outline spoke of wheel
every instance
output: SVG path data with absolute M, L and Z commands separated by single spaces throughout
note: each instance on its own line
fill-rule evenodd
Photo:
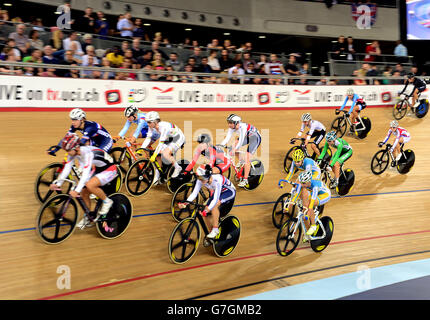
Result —
M 58 238 L 58 236 L 61 225 L 59 220 L 57 220 L 56 223 L 55 230 L 55 234 L 54 239 L 57 240 Z
M 53 220 L 47 222 L 41 226 L 42 229 L 52 225 L 56 223 L 57 219 L 54 218 Z

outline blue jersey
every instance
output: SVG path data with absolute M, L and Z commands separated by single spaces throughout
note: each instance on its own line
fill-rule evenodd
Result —
M 361 105 L 362 104 L 364 104 L 364 100 L 357 94 L 354 94 L 353 96 L 351 108 L 350 107 L 349 113 L 352 113 L 352 109 L 353 110 L 355 105 L 358 103 Z M 343 110 L 345 107 L 349 99 L 348 96 L 347 96 L 340 110 Z
M 96 122 L 92 121 L 85 120 L 83 129 L 78 129 L 72 126 L 70 128 L 68 132 L 73 133 L 79 130 L 83 135 L 80 142 L 81 145 L 85 145 L 89 140 L 91 146 L 95 146 L 98 147 L 106 152 L 109 152 L 113 144 L 113 140 L 111 136 L 106 129 Z
M 299 170 L 307 171 L 311 171 L 312 173 L 313 178 L 318 179 L 320 178 L 321 172 L 320 168 L 316 162 L 313 159 L 309 158 L 305 158 L 301 166 L 297 166 L 297 165 L 293 160 L 289 171 L 289 173 L 286 179 L 286 180 L 290 180 L 292 175 L 293 175 L 296 168 Z
M 322 205 L 326 203 L 330 200 L 331 196 L 331 194 L 330 190 L 321 180 L 317 179 L 313 179 L 312 178 L 310 187 L 306 187 L 310 192 L 311 193 L 310 198 L 309 208 L 312 209 L 314 205 L 316 200 L 318 199 L 318 205 Z M 291 201 L 295 202 L 298 197 L 300 194 L 302 189 L 302 185 L 298 184 L 296 188 L 292 191 L 293 196 Z
M 146 121 L 146 113 L 137 113 L 136 118 L 136 120 L 131 121 L 127 120 L 124 126 L 118 135 L 123 138 L 130 127 L 131 124 L 133 123 L 137 124 L 137 128 L 133 134 L 133 136 L 137 139 L 141 133 L 143 139 L 147 136 L 148 129 L 148 125 Z

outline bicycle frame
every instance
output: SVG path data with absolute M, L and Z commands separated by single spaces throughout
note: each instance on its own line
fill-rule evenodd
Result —
M 290 141 L 291 144 L 296 143 L 294 142 L 300 140 L 302 141 L 300 145 L 300 147 L 305 154 L 306 157 L 311 158 L 307 150 L 307 146 L 306 147 L 305 142 L 306 138 L 292 138 Z M 311 144 L 317 145 L 316 144 L 314 141 L 309 141 L 308 144 L 308 145 Z
M 357 129 L 356 127 L 354 128 L 357 132 L 366 130 L 366 127 L 362 120 L 360 116 L 358 113 L 357 118 L 361 125 L 361 126 L 362 127 Z M 344 112 L 343 117 L 345 121 L 347 121 L 348 124 L 351 128 L 352 126 L 352 124 L 350 119 L 346 115 L 347 111 L 343 110 L 339 110 L 343 112 Z

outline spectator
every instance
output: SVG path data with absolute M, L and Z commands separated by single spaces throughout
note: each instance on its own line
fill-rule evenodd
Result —
M 5 20 L 3 21 L 0 21 L 0 26 L 4 25 L 5 23 L 4 21 L 9 21 L 10 21 L 9 16 L 9 14 L 7 10 L 0 10 L 0 20 Z
M 11 38 L 9 38 L 6 43 L 6 47 L 10 47 L 14 51 L 14 55 L 16 59 L 16 61 L 21 61 L 21 52 L 16 46 L 15 40 Z
M 127 41 L 122 41 L 121 45 L 121 49 L 120 54 L 124 56 L 126 51 L 129 49 L 130 49 L 129 42 Z
M 299 71 L 299 74 L 302 75 L 309 75 L 310 73 L 309 69 L 309 65 L 306 61 L 301 67 Z
M 234 61 L 229 57 L 229 53 L 227 49 L 223 49 L 221 52 L 221 58 L 219 59 L 220 69 L 221 71 L 225 71 L 232 67 L 234 65 Z
M 213 71 L 211 67 L 208 63 L 208 58 L 206 57 L 202 57 L 201 62 L 201 64 L 195 72 L 210 73 L 214 72 Z
M 243 75 L 245 74 L 245 70 L 242 68 L 242 64 L 241 62 L 237 62 L 234 66 L 228 69 L 228 73 L 230 76 L 230 82 L 233 83 L 240 83 L 240 77 L 237 76 Z
M 40 32 L 44 32 L 45 30 L 43 26 L 43 23 L 41 18 L 36 18 L 32 19 L 31 23 L 33 26 L 32 30 L 36 30 Z
M 133 58 L 133 53 L 132 49 L 127 49 L 124 54 L 124 60 L 127 59 L 129 59 L 131 63 L 132 67 L 132 68 L 136 69 L 138 65 L 137 60 Z
M 208 63 L 211 67 L 214 73 L 215 72 L 219 73 L 221 69 L 219 61 L 217 57 L 218 53 L 217 54 L 217 50 L 211 50 L 209 55 L 208 58 Z
M 415 65 L 414 64 L 411 68 L 410 72 L 416 75 L 418 75 L 418 67 Z
M 182 75 L 180 81 L 183 82 L 190 83 L 194 82 L 194 76 L 193 78 L 192 74 L 188 74 L 186 75 Z M 184 66 L 184 72 L 190 73 L 191 72 L 193 72 L 193 66 L 188 64 Z
M 39 38 L 39 31 L 32 29 L 29 34 L 30 48 L 33 49 L 43 50 L 44 45 L 43 41 Z
M 78 40 L 78 35 L 76 31 L 72 31 L 72 32 L 69 36 L 69 37 L 63 40 L 63 46 L 64 50 L 70 50 L 71 48 L 71 44 L 74 43 L 76 44 L 77 48 L 76 52 L 81 55 L 85 54 L 84 53 L 82 49 L 82 47 L 79 41 Z
M 42 62 L 46 64 L 60 64 L 60 60 L 53 56 L 53 50 L 52 46 L 48 45 L 46 45 L 43 49 L 44 56 L 42 58 Z
M 106 71 L 102 71 L 100 77 L 103 79 L 115 79 L 115 73 L 113 72 Z M 102 59 L 102 68 L 111 68 L 111 62 L 105 57 L 103 58 Z
M 183 68 L 183 63 L 178 60 L 178 56 L 176 52 L 172 52 L 171 54 L 170 52 L 170 59 L 166 61 L 166 66 L 169 66 L 173 69 L 171 70 L 177 71 L 177 72 L 182 70 Z
M 229 52 L 227 53 L 231 53 L 235 51 L 236 50 L 236 46 L 235 46 L 231 44 L 231 40 L 227 39 L 224 40 L 223 48 Z
M 84 42 L 83 43 L 81 46 L 83 52 L 87 52 L 86 48 L 89 46 L 94 46 L 93 43 L 93 38 L 91 34 L 85 34 L 83 37 Z
M 366 76 L 369 77 L 375 77 L 379 76 L 379 71 L 377 67 L 378 66 L 374 64 L 372 65 L 371 65 L 369 70 L 367 71 Z M 370 80 L 367 80 L 367 84 L 371 84 L 378 85 L 380 84 L 379 80 L 375 80 L 377 79 L 373 80 L 373 83 L 370 82 Z
M 121 37 L 133 38 L 133 33 L 134 27 L 133 23 L 131 19 L 131 14 L 128 12 L 124 14 L 122 19 L 118 21 L 117 25 L 117 29 L 120 33 Z
M 151 64 L 154 70 L 155 69 L 161 70 L 161 68 L 163 69 L 164 71 L 165 65 L 162 58 L 161 53 L 155 53 L 154 55 L 153 62 L 152 60 Z M 162 67 L 160 68 L 157 67 Z
M 326 78 L 322 78 L 315 83 L 317 85 L 327 85 L 327 80 Z
M 346 59 L 347 49 L 348 46 L 347 45 L 345 42 L 345 38 L 342 34 L 340 37 L 339 35 L 338 41 L 333 45 L 333 49 L 332 50 L 334 53 L 334 59 L 339 60 L 344 60 Z
M 82 66 L 86 66 L 90 65 L 89 63 L 90 58 L 92 58 L 92 63 L 91 65 L 95 65 L 95 66 L 99 65 L 99 61 L 95 54 L 95 47 L 91 45 L 87 46 L 86 49 L 87 54 L 83 56 L 82 57 Z
M 96 20 L 94 16 L 93 10 L 91 7 L 87 7 L 84 11 L 85 13 L 83 17 L 78 18 L 75 27 L 79 26 L 78 30 L 83 32 L 86 33 L 94 34 L 96 29 Z
M 223 48 L 224 47 L 219 44 L 219 40 L 215 38 L 213 40 L 212 38 L 211 44 L 210 42 L 207 46 L 207 48 L 215 50 L 222 50 Z
M 109 34 L 109 23 L 105 17 L 104 13 L 102 11 L 98 11 L 97 13 L 97 17 L 95 21 L 95 30 L 94 30 L 96 34 L 100 35 L 99 39 L 106 39 L 106 35 L 107 37 Z
M 73 57 L 73 52 L 69 50 L 67 50 L 64 55 L 64 60 L 59 62 L 59 63 L 67 66 L 78 65 L 74 58 Z M 60 69 L 56 71 L 58 76 L 67 77 L 72 77 L 72 71 L 70 70 L 64 69 Z M 78 76 L 79 78 L 79 72 L 77 72 Z
M 85 63 L 86 63 L 85 66 L 92 67 L 97 67 L 98 65 L 98 60 L 95 60 L 98 58 L 96 58 L 92 55 L 88 55 L 86 60 Z M 83 70 L 82 73 L 82 77 L 85 78 L 94 78 L 94 72 L 96 71 L 90 70 Z M 84 66 L 83 62 L 82 65 Z
M 401 79 L 394 79 L 392 80 L 392 84 L 404 84 L 404 82 L 403 78 Z M 400 73 L 399 71 L 394 71 L 393 75 L 392 76 L 392 77 L 396 78 L 400 77 L 403 77 Z
M 366 85 L 366 81 L 363 79 L 363 75 L 360 74 L 359 70 L 354 70 L 353 75 L 353 76 L 357 77 L 353 80 L 353 84 L 356 85 Z
M 16 27 L 16 31 L 10 34 L 9 34 L 8 38 L 14 39 L 15 42 L 17 47 L 23 54 L 27 54 L 29 47 L 30 49 L 30 41 L 27 35 L 25 35 L 25 30 L 26 28 L 24 24 L 18 24 Z
M 137 60 L 140 57 L 144 54 L 144 50 L 140 48 L 140 39 L 138 38 L 134 38 L 132 42 L 132 46 L 131 49 L 133 53 L 133 58 Z
M 18 61 L 16 56 L 15 55 L 13 48 L 7 46 L 3 49 L 2 54 L 3 58 L 4 56 L 4 61 L 9 62 L 16 62 Z M 23 75 L 23 71 L 21 68 L 2 66 L 0 66 L 0 71 L 1 73 L 5 73 L 13 75 Z
M 136 75 L 135 73 L 127 72 L 120 72 L 116 75 L 116 79 L 119 80 L 136 80 Z M 124 60 L 120 68 L 123 69 L 130 69 L 132 68 L 130 59 L 124 59 Z
M 352 61 L 355 60 L 355 54 L 356 52 L 354 48 L 353 42 L 353 38 L 350 36 L 348 36 L 347 41 L 347 59 L 348 61 Z
M 392 71 L 392 67 L 388 66 L 386 66 L 382 75 L 386 78 L 382 80 L 382 84 L 386 84 L 384 85 L 390 84 L 390 82 L 389 78 L 391 77 Z
M 256 75 L 256 71 L 255 66 L 256 65 L 254 62 L 250 62 L 247 64 L 247 68 L 245 68 L 245 74 L 248 75 Z M 245 83 L 248 84 L 258 84 L 257 82 L 261 81 L 259 80 L 256 81 L 254 80 L 258 78 L 250 78 L 246 77 L 245 79 Z M 259 77 L 258 79 L 260 79 Z
M 63 33 L 61 29 L 55 27 L 54 29 L 53 27 L 51 39 L 49 41 L 49 45 L 54 49 L 52 50 L 59 51 L 64 50 L 63 43 L 64 34 Z
M 34 49 L 31 53 L 31 55 L 23 58 L 22 62 L 33 63 L 43 63 L 42 58 L 42 50 L 36 49 Z M 43 71 L 43 69 L 41 68 L 34 68 L 33 73 L 34 76 L 42 75 Z
M 170 75 L 166 75 L 166 81 L 176 82 L 180 80 L 179 79 L 178 76 L 169 74 Z M 167 65 L 166 67 L 166 71 L 174 72 L 175 71 L 171 65 Z
M 179 47 L 185 49 L 191 49 L 192 47 L 191 43 L 191 39 L 187 37 L 185 38 L 183 43 L 179 44 Z
M 249 52 L 244 52 L 242 55 L 242 64 L 244 69 L 246 70 L 248 67 L 248 65 L 249 63 L 253 63 L 255 67 L 256 63 L 251 57 L 251 53 Z
M 65 77 L 76 78 L 80 78 L 80 74 L 78 69 L 70 69 L 70 72 L 65 75 Z M 79 66 L 75 63 L 73 63 L 69 66 L 74 67 Z
M 195 62 L 198 67 L 201 63 L 202 56 L 200 47 L 196 47 L 198 46 L 194 47 L 193 52 L 189 57 L 189 58 L 191 57 L 195 59 Z
M 270 62 L 265 64 L 265 73 L 269 75 L 279 75 L 286 74 L 286 72 L 283 65 L 278 59 L 277 55 L 273 53 L 270 56 Z M 268 82 L 270 84 L 279 84 L 281 83 L 281 79 L 269 79 Z
M 133 39 L 137 39 L 141 40 L 146 39 L 144 40 L 149 41 L 149 37 L 146 35 L 145 35 L 143 27 L 143 22 L 141 18 L 136 18 L 135 20 L 133 34 Z
M 114 46 L 112 52 L 107 54 L 106 57 L 110 62 L 113 68 L 114 67 L 119 67 L 122 65 L 124 57 L 120 54 L 120 50 L 119 46 Z
M 375 40 L 376 41 L 372 41 L 372 43 L 366 47 L 365 51 L 366 53 L 366 57 L 365 55 L 364 61 L 372 62 L 377 60 L 377 58 L 381 55 L 381 51 L 379 46 L 379 42 Z
M 154 57 L 156 53 L 160 53 L 164 61 L 168 60 L 169 58 L 165 52 L 159 48 L 159 42 L 155 41 L 153 41 L 151 45 L 152 55 Z
M 406 63 L 408 59 L 408 53 L 407 49 L 402 43 L 399 39 L 397 42 L 396 40 L 396 46 L 394 50 L 394 55 L 395 55 L 398 62 L 401 63 Z
M 75 59 L 76 63 L 81 64 L 82 62 L 82 55 L 78 54 L 76 50 L 77 48 L 77 44 L 76 42 L 72 42 L 70 45 L 70 51 L 72 51 L 73 57 Z
M 162 38 L 162 34 L 161 32 L 157 32 L 154 34 L 154 38 L 153 41 L 160 43 L 162 42 L 163 36 Z
M 151 63 L 153 59 L 152 60 L 152 55 L 153 55 L 152 51 L 148 50 L 143 52 L 142 56 L 137 59 L 138 65 L 140 68 L 144 68 L 148 65 L 150 65 L 152 69 L 152 67 Z
M 267 60 L 267 56 L 264 54 L 260 54 L 260 60 L 257 64 L 257 67 L 260 68 L 263 66 L 264 68 L 264 65 L 268 62 Z
M 287 65 L 285 67 L 286 73 L 291 76 L 298 76 L 300 75 L 299 68 L 298 68 L 296 63 L 296 59 L 295 55 L 291 54 L 290 53 L 289 58 Z
M 395 69 L 393 73 L 396 72 L 398 72 L 401 77 L 402 75 L 402 77 L 406 75 L 406 71 L 404 69 L 402 64 L 401 63 L 397 63 L 395 67 Z
M 187 63 L 187 64 L 192 66 L 192 71 L 195 72 L 196 72 L 197 68 L 198 70 L 199 65 L 196 64 L 196 59 L 193 57 L 189 57 Z
M 172 46 L 170 43 L 169 39 L 166 37 L 167 38 L 163 38 L 162 45 L 167 48 L 171 48 Z
M 243 51 L 248 52 L 252 52 L 252 43 L 250 42 L 246 42 L 245 44 L 245 48 L 244 46 L 245 50 Z

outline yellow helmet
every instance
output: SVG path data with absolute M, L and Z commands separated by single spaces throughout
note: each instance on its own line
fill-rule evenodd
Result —
M 302 161 L 305 157 L 305 156 L 304 152 L 300 149 L 298 149 L 294 151 L 292 155 L 292 158 L 294 162 Z

